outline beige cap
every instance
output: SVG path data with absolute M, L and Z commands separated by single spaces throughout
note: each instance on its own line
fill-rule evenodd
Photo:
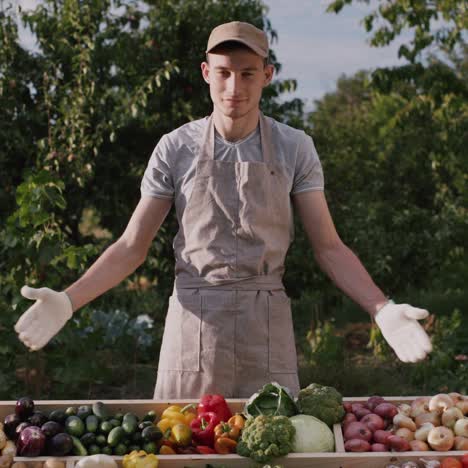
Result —
M 236 41 L 244 44 L 254 51 L 257 54 L 264 58 L 268 56 L 268 39 L 265 32 L 248 23 L 236 21 L 228 23 L 225 23 L 218 26 L 213 29 L 208 40 L 206 53 L 207 53 L 220 44 L 227 41 Z

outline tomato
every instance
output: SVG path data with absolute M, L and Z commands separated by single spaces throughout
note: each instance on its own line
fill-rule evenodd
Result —
M 462 457 L 461 461 L 462 463 L 463 468 L 468 468 L 468 454 L 464 454 Z
M 463 468 L 462 462 L 457 459 L 453 457 L 444 458 L 441 464 L 441 468 Z

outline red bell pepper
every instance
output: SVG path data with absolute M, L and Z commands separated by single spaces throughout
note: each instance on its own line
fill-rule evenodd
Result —
M 226 422 L 233 416 L 226 401 L 222 395 L 216 394 L 207 394 L 202 397 L 197 407 L 197 413 L 200 414 L 206 412 L 213 412 L 218 415 L 220 421 Z
M 195 442 L 199 445 L 203 445 L 211 447 L 215 446 L 214 445 L 214 430 L 218 423 L 219 424 L 220 420 L 216 413 L 212 412 L 205 412 L 198 415 L 197 418 L 192 421 L 190 425 L 192 432 L 192 437 Z
M 208 446 L 200 445 L 195 447 L 197 453 L 204 455 L 209 455 L 218 453 L 214 450 L 214 449 Z

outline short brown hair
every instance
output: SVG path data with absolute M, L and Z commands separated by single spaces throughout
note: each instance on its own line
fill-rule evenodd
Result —
M 225 41 L 214 48 L 208 53 L 206 53 L 206 61 L 209 62 L 209 53 L 216 53 L 229 51 L 242 50 L 247 50 L 253 52 L 251 48 L 244 44 L 240 42 L 236 41 Z M 267 57 L 263 59 L 265 68 L 269 63 L 269 59 Z

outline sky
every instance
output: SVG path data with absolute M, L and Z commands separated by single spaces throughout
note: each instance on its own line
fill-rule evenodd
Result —
M 375 9 L 375 1 L 370 2 L 370 6 L 356 3 L 346 7 L 338 14 L 325 12 L 330 0 L 263 0 L 269 8 L 267 16 L 278 35 L 278 41 L 270 45 L 275 52 L 278 60 L 283 66 L 278 78 L 295 78 L 298 83 L 297 90 L 285 97 L 298 97 L 306 101 L 306 108 L 313 108 L 314 100 L 319 99 L 326 93 L 334 90 L 337 79 L 343 74 L 352 75 L 360 69 L 374 69 L 378 67 L 401 65 L 404 61 L 398 59 L 398 47 L 404 41 L 400 39 L 388 47 L 380 48 L 371 47 L 368 42 L 369 36 L 360 22 L 367 13 Z
M 396 40 L 392 45 L 382 48 L 373 48 L 368 44 L 369 36 L 360 23 L 365 14 L 375 9 L 377 0 L 371 0 L 370 5 L 355 2 L 350 6 L 345 7 L 338 15 L 334 13 L 326 13 L 326 7 L 332 0 L 263 0 L 269 9 L 267 16 L 278 35 L 278 40 L 271 45 L 277 56 L 278 61 L 282 64 L 282 70 L 277 77 L 282 79 L 293 78 L 298 81 L 297 91 L 284 95 L 285 99 L 295 97 L 303 99 L 306 104 L 306 109 L 313 109 L 315 100 L 319 99 L 326 93 L 334 90 L 337 79 L 343 74 L 351 75 L 362 69 L 372 69 L 384 66 L 393 66 L 404 62 L 398 59 L 397 51 L 402 39 Z M 23 44 L 30 48 L 34 48 L 34 41 L 28 31 L 22 30 L 20 34 Z M 15 0 L 24 8 L 33 8 L 39 0 Z

